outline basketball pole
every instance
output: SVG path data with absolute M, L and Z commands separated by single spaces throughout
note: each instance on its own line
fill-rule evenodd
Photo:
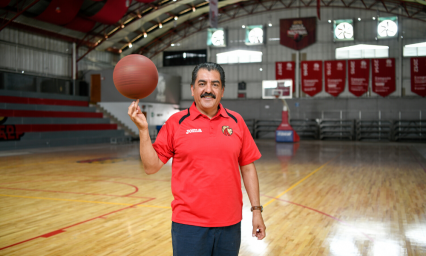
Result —
M 281 123 L 276 130 L 276 137 L 275 135 L 276 142 L 299 142 L 300 138 L 296 131 L 292 128 L 289 121 L 290 119 L 290 110 L 287 103 L 282 97 L 281 99 L 283 103 L 282 118 Z M 279 98 L 279 94 L 274 97 Z

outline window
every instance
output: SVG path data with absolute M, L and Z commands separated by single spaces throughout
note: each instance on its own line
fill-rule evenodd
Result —
M 346 47 L 337 48 L 335 53 L 336 55 L 336 59 L 350 59 L 373 58 L 385 58 L 389 57 L 389 47 L 387 46 L 369 45 L 368 45 L 361 44 L 357 45 Z
M 405 45 L 403 51 L 403 55 L 404 57 L 408 57 L 413 56 L 413 57 L 418 56 L 426 56 L 426 42 L 424 42 L 422 43 L 413 44 L 409 45 Z
M 262 52 L 258 51 L 236 50 L 234 51 L 219 53 L 216 55 L 217 59 L 217 63 L 222 64 L 243 63 L 257 63 L 262 62 Z
M 186 51 L 180 51 L 166 52 L 168 51 L 163 52 L 163 66 L 178 66 L 193 65 L 197 65 L 201 63 L 207 62 L 207 50 L 190 50 Z

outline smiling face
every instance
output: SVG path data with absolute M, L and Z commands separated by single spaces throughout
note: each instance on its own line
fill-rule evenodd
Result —
M 217 112 L 220 101 L 223 96 L 224 90 L 221 81 L 219 72 L 215 70 L 208 71 L 207 69 L 199 69 L 197 75 L 195 82 L 191 87 L 191 91 L 198 110 L 202 113 L 212 118 Z

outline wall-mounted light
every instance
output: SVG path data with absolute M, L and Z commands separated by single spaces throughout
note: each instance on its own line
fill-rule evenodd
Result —
M 124 28 L 126 26 L 123 24 L 121 24 L 121 28 Z
M 259 71 L 263 71 L 262 67 L 261 69 L 260 67 Z
M 328 19 L 328 23 L 331 23 L 333 21 L 329 20 Z
M 140 13 L 137 13 L 137 17 L 140 18 L 142 17 Z
M 132 48 L 133 44 L 132 46 L 132 43 L 129 43 L 128 47 L 131 48 Z
M 376 20 L 376 17 L 372 17 L 373 20 Z
M 170 45 L 173 47 L 176 45 L 173 43 Z
M 144 36 L 145 39 L 147 37 L 147 33 L 145 31 L 143 36 Z
M 195 12 L 196 10 L 196 8 L 194 7 L 192 7 L 192 11 Z
M 21 72 L 24 73 L 24 71 Z
M 272 23 L 269 23 L 268 26 L 271 27 L 272 27 Z
M 242 25 L 242 28 L 245 28 L 245 25 Z
M 159 28 L 162 28 L 162 24 L 160 22 L 159 24 Z
M 361 18 L 358 18 L 358 21 L 361 21 Z
M 178 16 L 176 16 L 175 15 L 174 20 L 178 20 Z
M 122 53 L 122 50 L 121 49 L 117 52 Z

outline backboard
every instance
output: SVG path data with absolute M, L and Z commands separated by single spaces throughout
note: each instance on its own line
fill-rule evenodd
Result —
M 292 80 L 290 79 L 285 79 L 281 80 L 266 80 L 262 81 L 262 98 L 265 99 L 273 99 L 277 98 L 282 99 L 288 99 L 292 98 Z

